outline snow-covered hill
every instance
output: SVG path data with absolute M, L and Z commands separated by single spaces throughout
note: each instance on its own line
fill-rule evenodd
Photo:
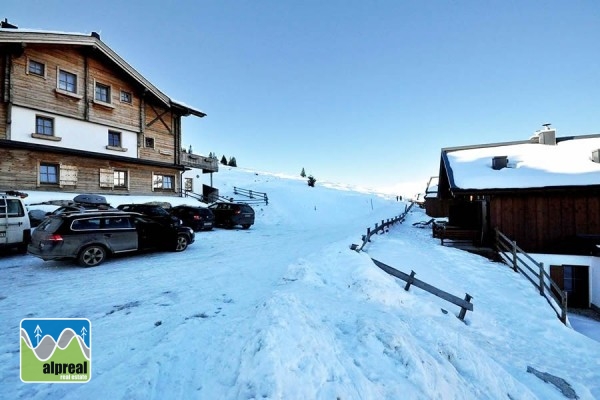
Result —
M 407 204 L 367 190 L 319 182 L 311 189 L 303 179 L 226 167 L 214 177 L 222 195 L 233 195 L 233 186 L 269 193 L 269 206 L 256 206 L 257 222 L 250 230 L 217 230 L 197 233 L 196 242 L 184 253 L 155 253 L 112 259 L 97 268 L 84 269 L 67 262 L 45 262 L 30 256 L 11 255 L 0 258 L 0 376 L 3 398 L 120 399 L 176 398 L 229 399 L 561 399 L 565 397 L 556 387 L 527 372 L 528 366 L 564 379 L 581 399 L 600 398 L 600 344 L 563 325 L 543 298 L 527 282 L 509 268 L 477 256 L 439 245 L 429 230 L 416 228 L 411 223 L 428 219 L 419 208 L 412 210 L 405 224 L 393 226 L 387 234 L 375 236 L 360 254 L 349 249 L 376 222 L 402 214 Z M 19 379 L 19 322 L 23 318 L 80 317 L 92 320 L 92 380 L 85 384 L 24 384 Z M 375 267 L 370 256 L 406 272 L 416 271 L 417 277 L 460 297 L 467 293 L 473 296 L 474 312 L 468 312 L 464 323 L 457 318 L 459 308 L 413 286 L 407 293 L 402 283 Z M 146 198 L 109 196 L 111 204 L 150 200 Z M 41 201 L 46 194 L 31 193 L 28 202 Z M 194 203 L 191 199 L 172 198 L 171 204 Z

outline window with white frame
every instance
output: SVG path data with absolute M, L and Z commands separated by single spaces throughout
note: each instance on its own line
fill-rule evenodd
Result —
M 98 101 L 105 103 L 111 103 L 111 87 L 107 85 L 106 85 L 96 82 L 95 87 L 95 100 Z
M 39 172 L 39 180 L 41 184 L 58 184 L 59 174 L 59 164 L 44 163 L 40 163 Z
M 73 93 L 77 93 L 77 75 L 63 70 L 59 69 L 58 80 L 58 89 L 68 92 Z
M 174 190 L 174 176 L 170 175 L 155 174 L 154 176 L 153 183 L 153 189 L 156 190 Z
M 54 122 L 53 118 L 46 117 L 42 116 L 36 116 L 36 126 L 35 133 L 39 135 L 52 136 L 54 135 Z
M 132 93 L 127 91 L 121 90 L 120 95 L 120 101 L 123 103 L 132 104 Z
M 28 74 L 36 75 L 38 76 L 45 77 L 45 64 L 42 63 L 34 60 L 29 59 L 28 62 L 28 68 L 27 70 Z
M 115 170 L 113 171 L 114 179 L 114 187 L 119 188 L 127 188 L 128 184 L 128 174 L 126 170 Z

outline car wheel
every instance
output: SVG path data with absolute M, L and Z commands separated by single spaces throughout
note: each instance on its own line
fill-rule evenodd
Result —
M 81 266 L 88 267 L 92 267 L 97 266 L 102 263 L 105 259 L 107 254 L 106 250 L 103 246 L 99 245 L 89 245 L 82 249 L 78 257 L 78 261 Z
M 242 228 L 245 229 L 249 229 L 251 225 L 252 224 L 242 224 Z
M 188 238 L 185 234 L 181 234 L 177 236 L 177 241 L 175 249 L 176 252 L 180 252 L 186 250 L 188 246 L 189 242 Z

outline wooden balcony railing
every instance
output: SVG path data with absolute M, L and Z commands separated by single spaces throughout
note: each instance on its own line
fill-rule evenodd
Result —
M 219 164 L 217 159 L 191 153 L 183 152 L 181 154 L 181 162 L 183 165 L 195 168 L 199 168 L 203 170 L 203 172 L 217 172 Z

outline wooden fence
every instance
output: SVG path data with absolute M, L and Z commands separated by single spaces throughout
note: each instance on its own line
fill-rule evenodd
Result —
M 540 293 L 548 302 L 562 322 L 566 324 L 567 312 L 567 292 L 561 290 L 559 286 L 553 281 L 544 268 L 544 264 L 533 259 L 532 257 L 517 246 L 516 242 L 511 240 L 496 228 L 495 230 L 496 238 L 496 250 L 503 261 L 507 264 L 512 267 L 515 272 L 520 272 L 537 288 Z
M 371 260 L 384 271 L 393 276 L 407 282 L 404 288 L 407 292 L 412 284 L 432 294 L 458 306 L 462 308 L 457 317 L 463 322 L 467 311 L 473 311 L 473 304 L 470 302 L 473 297 L 467 293 L 463 299 L 439 289 L 427 283 L 415 278 L 415 272 L 411 270 L 411 274 L 409 275 L 379 261 L 374 259 Z
M 367 230 L 366 235 L 362 235 L 362 243 L 360 246 L 356 244 L 352 244 L 350 248 L 359 252 L 363 249 L 366 244 L 371 241 L 370 238 L 374 235 L 380 232 L 385 232 L 386 228 L 398 222 L 402 223 L 406 217 L 406 216 L 415 203 L 411 201 L 410 205 L 405 206 L 405 211 L 400 215 L 394 218 L 386 220 L 382 220 L 380 224 L 375 222 L 375 227 L 372 231 L 370 227 Z
M 266 193 L 241 188 L 237 187 L 234 186 L 234 194 L 238 194 L 246 197 L 252 199 L 254 199 L 257 204 L 260 203 L 265 203 L 265 205 L 268 205 L 268 197 Z

